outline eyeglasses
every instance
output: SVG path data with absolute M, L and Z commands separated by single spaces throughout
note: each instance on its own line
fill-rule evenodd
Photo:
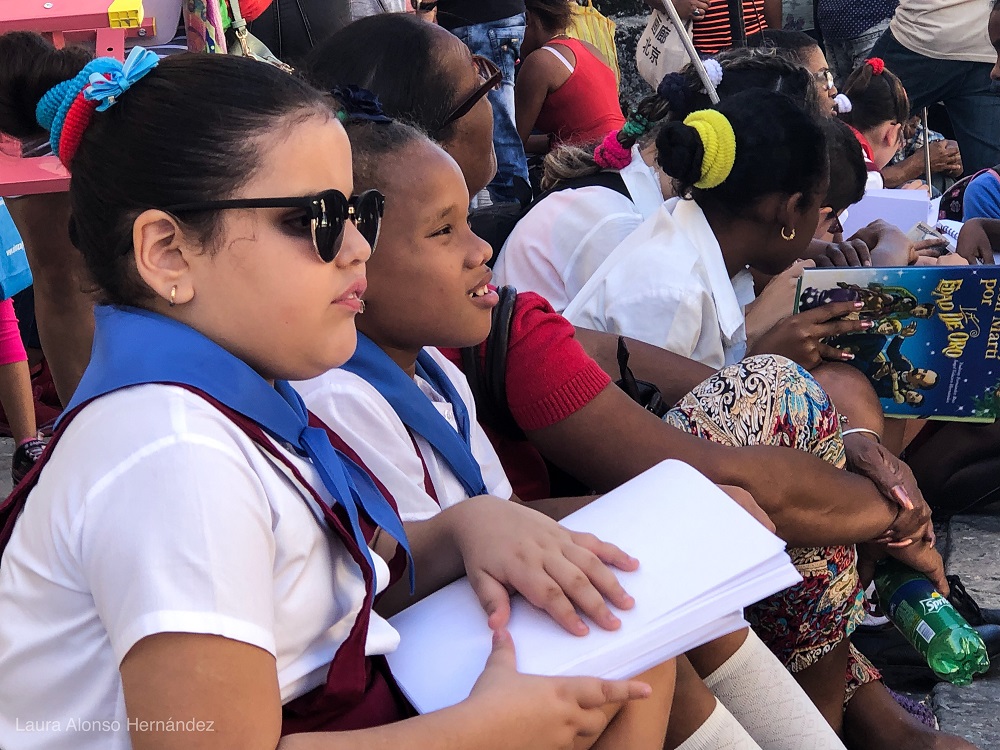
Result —
M 817 81 L 823 83 L 825 90 L 830 91 L 835 87 L 835 80 L 832 72 L 829 68 L 825 68 L 813 74 L 813 78 Z
M 472 55 L 472 62 L 479 76 L 483 79 L 483 83 L 477 88 L 451 112 L 438 129 L 442 129 L 465 115 L 485 96 L 492 90 L 496 90 L 501 87 L 503 76 L 501 69 L 491 60 L 479 55 Z
M 312 196 L 278 198 L 238 199 L 182 204 L 164 207 L 164 211 L 176 214 L 180 213 L 234 209 L 293 208 L 302 210 L 301 222 L 303 227 L 309 225 L 315 249 L 322 260 L 328 264 L 335 259 L 342 245 L 346 221 L 351 221 L 374 251 L 378 239 L 381 219 L 384 212 L 384 197 L 378 190 L 369 190 L 348 199 L 337 189 L 331 189 Z

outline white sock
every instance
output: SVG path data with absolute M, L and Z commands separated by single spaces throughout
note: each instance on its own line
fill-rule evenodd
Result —
M 844 750 L 844 745 L 813 703 L 787 670 L 751 629 L 744 644 L 721 666 L 703 681 L 764 750 Z
M 717 698 L 715 708 L 708 718 L 693 735 L 683 742 L 676 750 L 762 750 L 759 746 L 719 700 Z

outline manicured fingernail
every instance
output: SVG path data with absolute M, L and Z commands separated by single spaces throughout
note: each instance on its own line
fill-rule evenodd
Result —
M 903 507 L 907 510 L 913 510 L 914 506 L 907 492 L 903 486 L 898 485 L 893 487 L 890 491 L 894 499 Z
M 867 330 L 873 327 L 874 327 L 874 322 L 869 320 L 870 321 L 863 321 L 861 322 L 861 326 L 862 330 Z
M 860 301 L 856 301 L 855 303 L 854 301 L 854 307 L 857 309 L 864 307 L 864 302 Z
M 867 267 L 871 267 L 873 265 L 871 261 L 864 261 L 863 264 L 863 266 Z
M 852 353 L 848 352 L 843 352 L 841 355 L 841 359 L 847 361 L 853 360 L 856 356 Z

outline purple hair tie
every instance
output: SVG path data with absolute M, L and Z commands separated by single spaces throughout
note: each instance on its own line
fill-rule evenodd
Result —
M 623 146 L 618 139 L 619 130 L 608 132 L 602 142 L 595 148 L 594 155 L 596 164 L 603 169 L 621 170 L 630 164 L 632 159 L 631 151 Z

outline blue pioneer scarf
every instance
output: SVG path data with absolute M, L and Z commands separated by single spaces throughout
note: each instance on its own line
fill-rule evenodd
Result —
M 190 327 L 159 314 L 131 307 L 99 306 L 95 309 L 96 328 L 91 361 L 64 415 L 88 401 L 124 387 L 151 383 L 178 384 L 196 389 L 251 420 L 284 445 L 308 457 L 319 473 L 326 488 L 346 512 L 354 539 L 371 567 L 372 559 L 359 522 L 359 510 L 364 511 L 373 522 L 389 534 L 409 553 L 408 541 L 400 519 L 363 469 L 333 447 L 325 431 L 308 425 L 308 413 L 300 397 L 286 381 L 277 381 L 273 387 L 244 362 Z M 413 564 L 410 558 L 411 589 L 413 584 Z
M 360 376 L 371 385 L 386 399 L 405 426 L 426 440 L 445 461 L 470 497 L 488 494 L 479 464 L 471 450 L 471 419 L 465 403 L 443 370 L 424 349 L 417 357 L 416 373 L 451 403 L 461 435 L 452 427 L 415 383 L 392 359 L 367 337 L 359 332 L 356 353 L 342 368 Z

